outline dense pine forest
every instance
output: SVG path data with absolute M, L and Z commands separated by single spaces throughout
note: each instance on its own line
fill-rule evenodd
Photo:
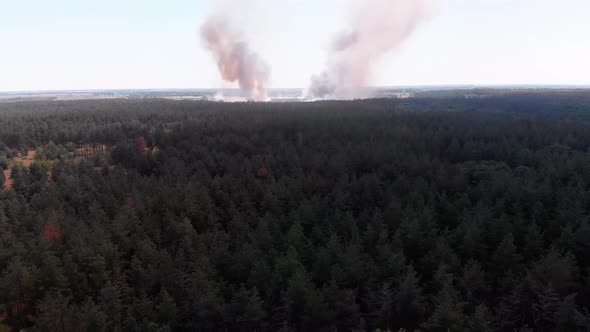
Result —
M 158 99 L 0 102 L 0 109 L 0 196 L 0 331 L 510 331 L 590 331 L 590 93 L 534 91 L 469 98 L 443 95 L 402 100 L 388 99 L 294 103 L 224 103 L 162 100 Z

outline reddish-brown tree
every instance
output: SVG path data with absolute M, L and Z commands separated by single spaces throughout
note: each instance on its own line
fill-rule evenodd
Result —
M 61 231 L 59 227 L 54 223 L 52 222 L 48 222 L 44 227 L 42 234 L 43 238 L 49 241 L 55 240 L 60 238 L 61 236 Z
M 266 167 L 263 167 L 259 168 L 257 173 L 259 178 L 267 178 L 269 175 L 269 171 Z
M 136 149 L 137 153 L 142 155 L 147 153 L 147 145 L 144 137 L 142 136 L 138 138 L 136 142 Z

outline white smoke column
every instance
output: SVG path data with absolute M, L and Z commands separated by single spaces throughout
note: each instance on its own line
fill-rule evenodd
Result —
M 244 96 L 249 100 L 264 101 L 268 100 L 266 89 L 270 71 L 269 67 L 256 53 L 252 51 L 240 32 L 234 25 L 232 18 L 228 15 L 223 13 L 231 12 L 232 8 L 221 6 L 219 10 L 212 14 L 208 18 L 201 28 L 201 36 L 206 47 L 212 52 L 223 80 L 234 83 L 237 82 Z
M 388 52 L 398 47 L 428 15 L 430 0 L 357 0 L 359 5 L 349 25 L 351 29 L 340 34 L 331 47 L 328 62 L 327 69 L 319 75 L 313 77 L 308 93 L 313 98 L 351 99 L 360 96 L 361 88 L 369 84 L 374 64 Z

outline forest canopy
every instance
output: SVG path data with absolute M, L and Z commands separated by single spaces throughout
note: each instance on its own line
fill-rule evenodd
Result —
M 0 199 L 0 329 L 36 331 L 335 331 L 413 330 L 430 331 L 565 331 L 590 329 L 590 96 L 584 92 L 563 94 L 534 92 L 467 99 L 455 96 L 300 103 L 230 103 L 174 101 L 158 99 L 0 102 L 0 163 L 3 187 Z

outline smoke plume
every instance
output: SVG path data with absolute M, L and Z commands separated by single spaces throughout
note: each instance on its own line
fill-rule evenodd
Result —
M 240 33 L 232 23 L 232 19 L 221 13 L 221 11 L 210 16 L 201 28 L 201 35 L 205 45 L 212 53 L 216 61 L 218 68 L 223 80 L 234 83 L 238 83 L 243 95 L 249 100 L 262 101 L 267 100 L 267 96 L 266 87 L 269 77 L 270 70 L 268 65 L 254 52 L 250 48 L 248 44 Z
M 353 16 L 349 25 L 351 29 L 340 34 L 331 45 L 327 68 L 320 74 L 313 77 L 308 93 L 311 98 L 323 98 L 350 99 L 360 96 L 361 88 L 368 84 L 372 73 L 373 65 L 388 52 L 398 47 L 414 30 L 421 21 L 427 16 L 428 0 L 358 0 L 360 6 Z

